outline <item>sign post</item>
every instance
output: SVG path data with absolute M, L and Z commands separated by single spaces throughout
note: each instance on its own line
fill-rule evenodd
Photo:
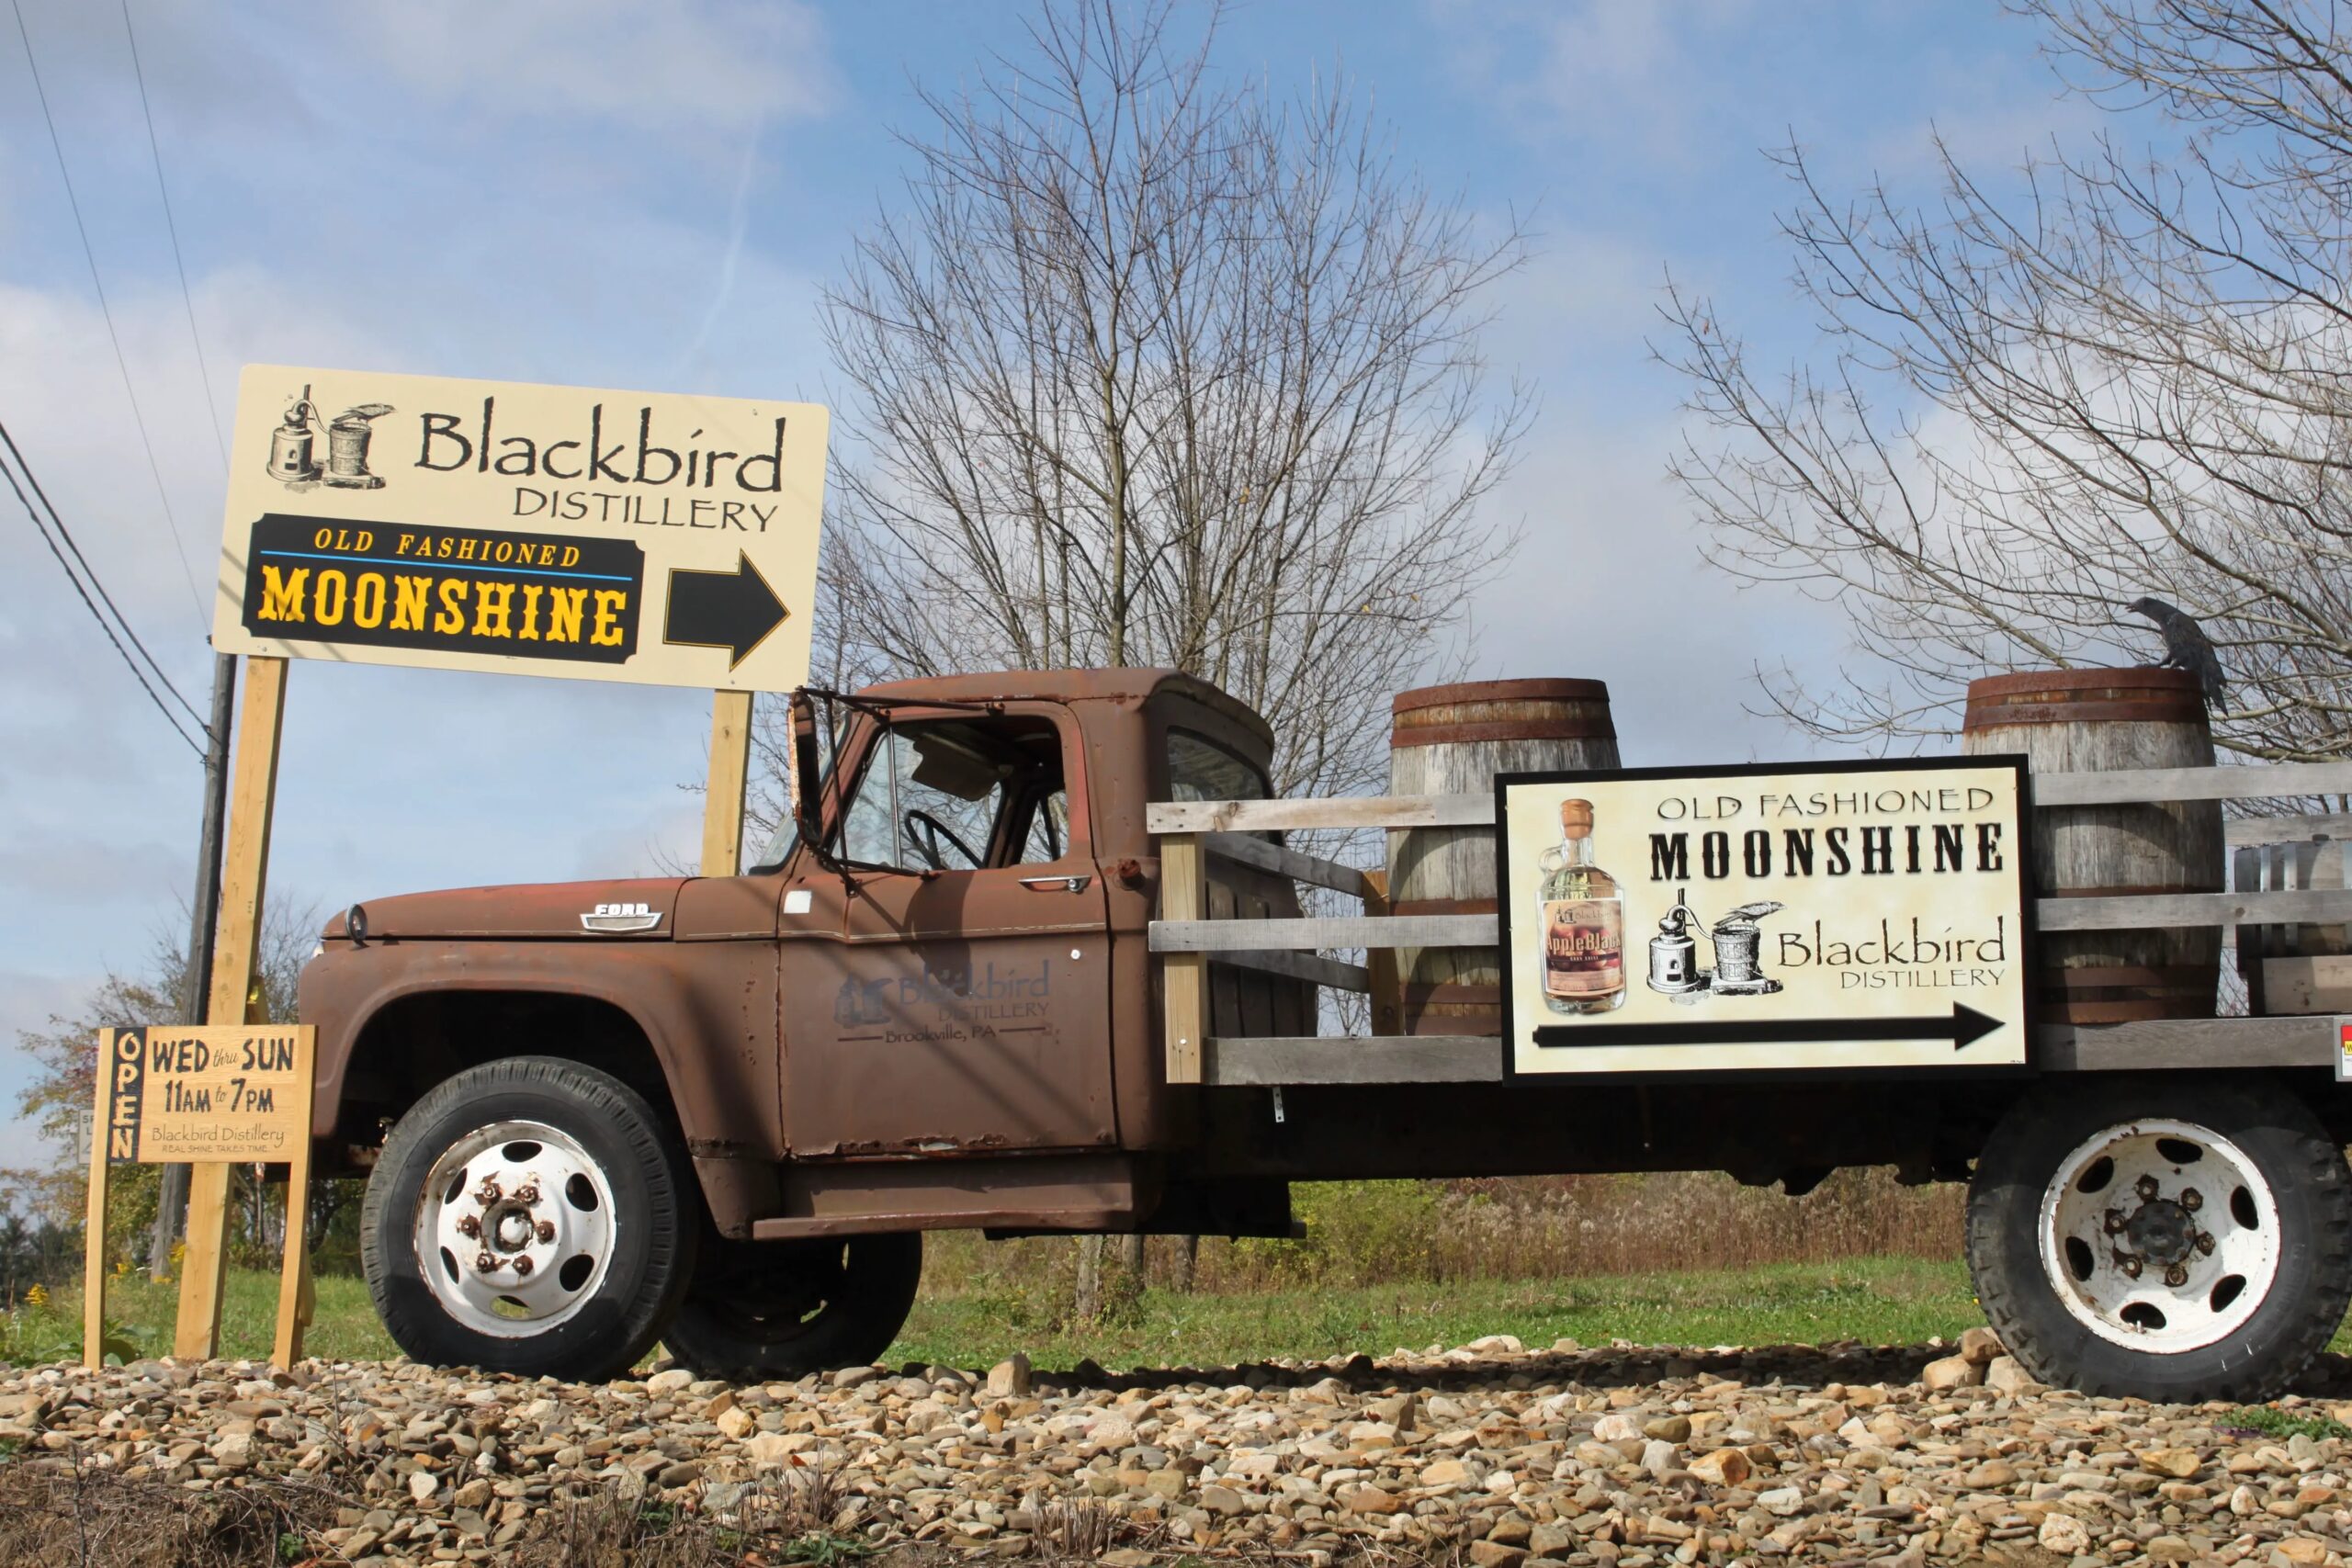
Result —
M 309 1025 L 156 1026 L 98 1031 L 96 1083 L 85 1235 L 84 1364 L 96 1368 L 103 1360 L 106 1202 L 112 1165 L 189 1163 L 199 1178 L 217 1176 L 223 1194 L 232 1164 L 284 1162 L 288 1165 L 285 1253 L 274 1354 L 280 1366 L 300 1359 L 302 1332 L 309 1156 L 316 1031 Z M 182 1294 L 181 1336 L 188 1331 L 189 1286 L 201 1278 L 192 1247 Z M 179 1355 L 211 1354 L 210 1345 L 194 1352 L 181 1346 Z M 209 1309 L 218 1314 L 217 1287 Z
M 1497 779 L 1508 1075 L 1663 1076 L 2027 1066 L 2030 951 L 2022 758 L 1499 775 Z
M 242 375 L 214 618 L 215 651 L 246 656 L 249 666 L 236 749 L 214 974 L 206 1018 L 217 1029 L 250 1022 L 288 658 L 698 687 L 714 691 L 711 773 L 702 852 L 706 875 L 739 870 L 753 693 L 797 687 L 807 680 L 829 416 L 822 405 L 254 365 Z M 175 1354 L 206 1359 L 217 1350 L 228 1219 L 229 1165 L 199 1159 L 192 1170 Z M 298 1355 L 310 1290 L 300 1219 L 290 1219 L 277 1335 L 281 1360 Z M 308 1202 L 309 1144 L 266 1158 L 288 1162 L 294 1215 Z M 103 1263 L 103 1166 L 93 1150 L 91 1271 Z M 96 1346 L 103 1301 L 93 1288 L 85 1327 Z

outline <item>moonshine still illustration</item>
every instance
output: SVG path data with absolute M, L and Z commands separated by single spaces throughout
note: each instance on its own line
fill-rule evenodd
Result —
M 272 433 L 269 464 L 270 475 L 295 489 L 306 489 L 320 481 L 335 488 L 370 490 L 382 488 L 386 480 L 368 470 L 368 456 L 373 420 L 393 412 L 392 404 L 365 403 L 349 408 L 330 421 L 322 421 L 307 384 L 300 399 L 288 408 L 279 427 Z M 326 460 L 322 467 L 318 459 L 318 435 L 326 436 Z
M 1687 1005 L 1708 996 L 1749 996 L 1771 994 L 1782 989 L 1781 982 L 1761 972 L 1759 919 L 1786 907 L 1778 901 L 1763 900 L 1736 907 L 1710 926 L 1687 901 L 1687 889 L 1677 889 L 1677 902 L 1661 920 L 1659 933 L 1649 942 L 1648 987 Z M 1699 965 L 1696 931 L 1706 931 L 1713 960 L 1712 970 Z

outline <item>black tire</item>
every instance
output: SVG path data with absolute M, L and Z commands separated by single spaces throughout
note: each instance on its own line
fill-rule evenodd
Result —
M 922 1269 L 922 1235 L 910 1232 L 786 1242 L 745 1242 L 707 1237 L 687 1297 L 663 1337 L 678 1362 L 703 1376 L 741 1382 L 795 1379 L 818 1371 L 873 1363 L 897 1337 L 915 1299 Z
M 397 1345 L 418 1362 L 578 1381 L 603 1381 L 625 1373 L 650 1349 L 674 1313 L 690 1279 L 703 1217 L 678 1135 L 641 1096 L 610 1075 L 573 1061 L 518 1055 L 459 1072 L 428 1092 L 394 1125 L 368 1185 L 362 1217 L 362 1258 L 375 1307 Z M 442 1156 L 487 1130 L 510 1122 L 538 1123 L 569 1138 L 594 1164 L 611 1198 L 603 1275 L 543 1331 L 487 1332 L 469 1325 L 442 1298 L 467 1266 L 420 1255 L 419 1226 L 427 1221 L 425 1180 Z M 518 1139 L 502 1145 L 506 1151 L 537 1146 Z M 438 1281 L 425 1277 L 428 1266 L 446 1270 Z M 441 1206 L 455 1211 L 463 1203 L 445 1197 Z
M 2304 1102 L 2272 1078 L 2081 1074 L 2043 1082 L 2007 1112 L 1982 1150 L 1967 1202 L 1966 1251 L 1978 1298 L 2010 1354 L 2038 1381 L 2098 1394 L 2185 1404 L 2219 1399 L 2253 1403 L 2276 1397 L 2342 1325 L 2352 1296 L 2352 1183 L 2344 1156 Z M 2186 1255 L 2175 1326 L 2190 1325 L 2216 1301 L 2246 1315 L 2213 1342 L 2166 1351 L 2133 1348 L 2090 1327 L 2086 1314 L 2123 1338 L 2166 1330 L 2164 1316 L 2135 1306 L 2103 1314 L 2092 1297 L 2155 1282 L 2165 1251 L 2134 1252 L 2145 1235 L 2170 1249 L 2162 1231 L 2127 1231 L 2097 1248 L 2072 1240 L 2064 1222 L 2052 1224 L 2053 1269 L 2043 1261 L 2044 1194 L 2056 1204 L 2105 1204 L 2125 1219 L 2163 1207 L 2196 1229 L 2233 1224 L 2250 1236 L 2267 1220 L 2258 1201 L 2275 1210 L 2274 1269 L 2267 1289 L 2246 1284 L 2208 1256 Z M 2218 1134 L 2249 1165 L 2257 1183 L 2236 1182 L 2225 1156 L 2210 1147 L 2174 1167 L 2181 1186 L 2170 1196 L 2155 1178 L 2152 1198 L 2102 1187 L 2095 1153 L 2065 1190 L 2056 1184 L 2062 1168 L 2094 1138 L 2148 1122 L 2174 1122 Z M 2200 1218 L 2185 1195 L 2201 1179 L 2223 1206 Z M 2154 1144 L 2178 1151 L 2187 1139 Z

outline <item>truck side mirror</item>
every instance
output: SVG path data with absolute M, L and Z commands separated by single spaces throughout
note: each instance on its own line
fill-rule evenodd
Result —
M 818 796 L 821 777 L 817 714 L 814 702 L 805 690 L 795 690 L 789 700 L 792 743 L 792 806 L 801 842 L 814 846 L 822 843 L 821 810 Z

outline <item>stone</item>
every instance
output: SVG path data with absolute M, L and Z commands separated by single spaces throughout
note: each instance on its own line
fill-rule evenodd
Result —
M 2292 1536 L 2278 1541 L 2273 1549 L 2273 1558 L 2283 1560 L 2295 1568 L 2315 1568 L 2325 1562 L 2329 1550 L 2324 1542 L 2307 1536 Z
M 1593 1437 L 1596 1441 L 1606 1443 L 1645 1437 L 1641 1427 L 1631 1416 L 1620 1413 L 1612 1412 L 1600 1416 L 1593 1427 Z
M 1032 1366 L 1026 1353 L 1015 1352 L 1012 1356 L 991 1368 L 985 1380 L 985 1391 L 991 1398 L 1024 1398 L 1030 1394 L 1032 1384 Z
M 1691 1433 L 1691 1422 L 1687 1416 L 1673 1416 L 1652 1420 L 1644 1425 L 1641 1434 L 1645 1438 L 1678 1444 L 1688 1442 Z
M 1787 1517 L 1798 1513 L 1804 1506 L 1804 1494 L 1795 1487 L 1779 1487 L 1763 1492 L 1758 1495 L 1757 1506 L 1767 1513 L 1781 1517 Z
M 1471 1484 L 1475 1479 L 1465 1463 L 1457 1460 L 1440 1461 L 1425 1468 L 1419 1475 L 1419 1485 L 1430 1489 L 1453 1488 Z
M 729 1439 L 741 1440 L 757 1428 L 756 1417 L 740 1406 L 730 1406 L 718 1414 L 714 1422 L 720 1432 Z
M 1984 1364 L 1969 1359 L 1965 1355 L 1954 1355 L 1928 1362 L 1922 1371 L 1921 1381 L 1929 1393 L 1946 1392 L 1955 1388 L 1979 1386 L 1984 1382 Z
M 435 1496 L 439 1489 L 439 1479 L 429 1471 L 418 1470 L 410 1475 L 407 1485 L 410 1495 L 418 1505 L 429 1504 Z
M 1959 1341 L 1958 1352 L 1961 1357 L 1973 1364 L 1982 1367 L 2007 1354 L 2003 1342 L 1994 1330 L 1984 1325 L 1964 1330 Z
M 1246 1511 L 1247 1506 L 1242 1495 L 1231 1487 L 1212 1483 L 1202 1487 L 1199 1495 L 1200 1505 L 1214 1513 L 1227 1516 L 1238 1515 Z
M 1971 1490 L 1978 1491 L 2005 1489 L 2017 1483 L 2019 1474 L 2015 1465 L 2004 1459 L 1992 1459 L 1973 1467 L 1962 1478 L 1962 1484 Z
M 1517 1568 L 1529 1555 L 1523 1549 L 1487 1540 L 1471 1542 L 1466 1555 L 1476 1568 Z
M 1692 1474 L 1712 1484 L 1726 1488 L 1742 1486 L 1750 1475 L 1754 1467 L 1745 1451 L 1735 1448 L 1724 1448 L 1703 1453 L 1691 1460 L 1688 1467 Z
M 2186 1479 L 2195 1475 L 2201 1467 L 2200 1458 L 2194 1450 L 2181 1448 L 2167 1448 L 2142 1451 L 2138 1457 L 2141 1467 L 2153 1474 L 2177 1479 Z
M 1402 1506 L 1400 1498 L 1395 1494 L 1376 1486 L 1357 1485 L 1343 1489 L 1338 1499 L 1340 1506 L 1352 1513 L 1370 1516 L 1385 1516 L 1396 1514 Z
M 695 1381 L 692 1372 L 683 1369 L 673 1369 L 653 1374 L 645 1382 L 648 1393 L 657 1398 L 667 1397 L 685 1392 Z
M 2064 1513 L 2052 1512 L 2043 1519 L 2037 1534 L 2038 1542 L 2045 1550 L 2063 1557 L 2075 1557 L 2087 1552 L 2093 1544 L 2090 1531 L 2082 1520 Z
M 2039 1392 L 2042 1388 L 2013 1357 L 2003 1355 L 1995 1358 L 1984 1366 L 1984 1385 L 2003 1393 L 2011 1395 Z

